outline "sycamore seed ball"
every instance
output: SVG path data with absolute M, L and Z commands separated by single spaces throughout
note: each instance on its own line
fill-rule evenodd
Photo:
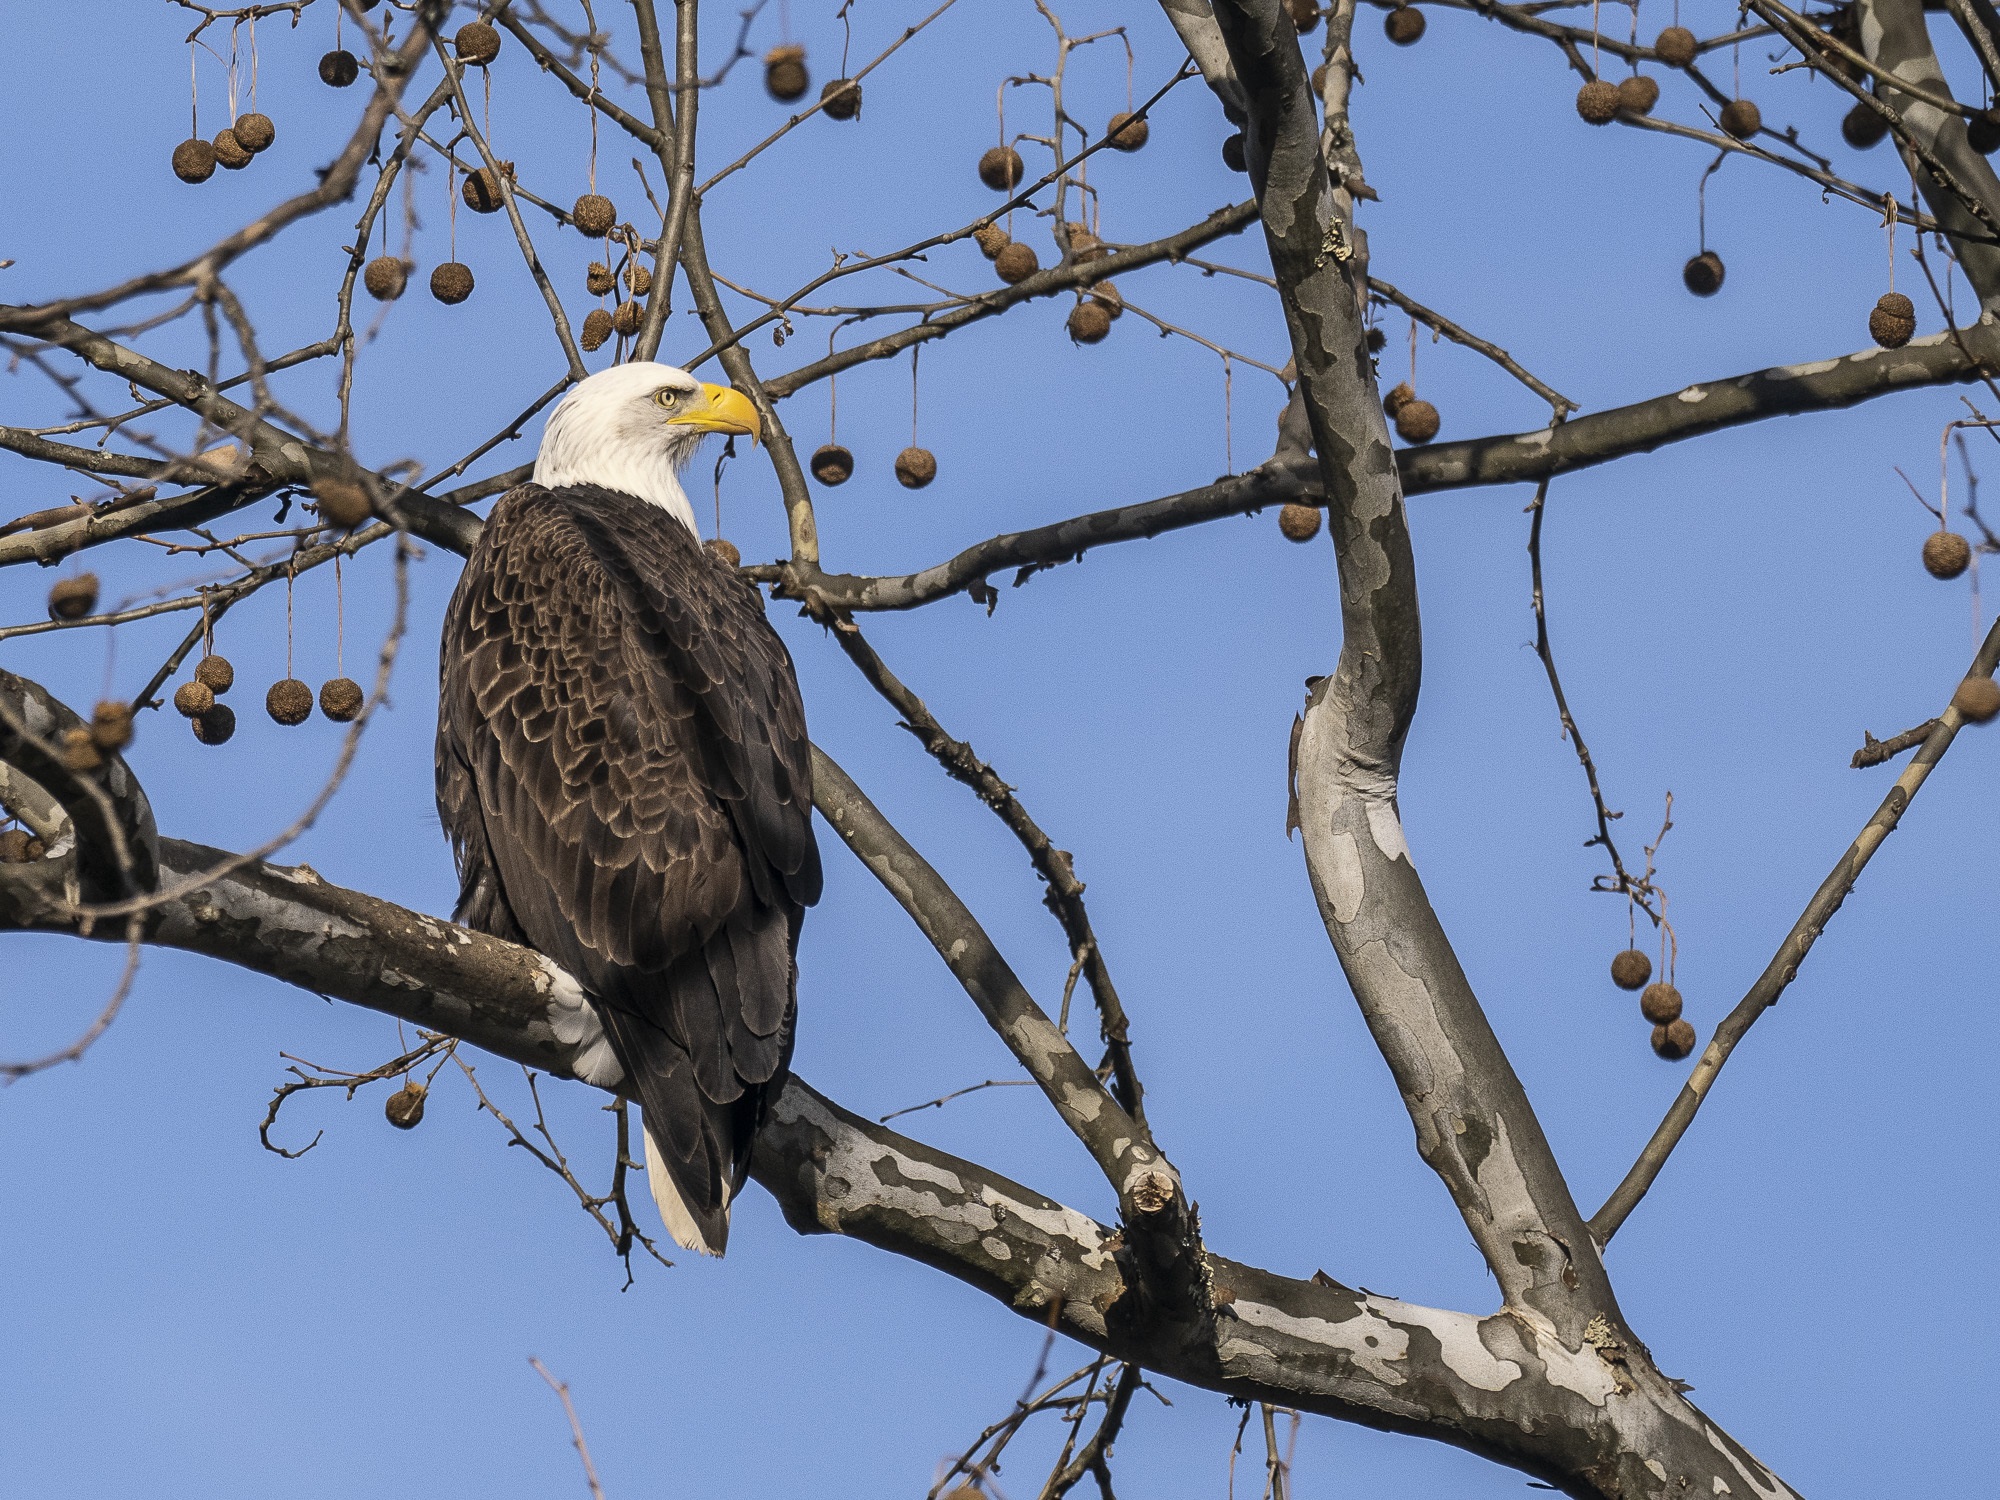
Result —
M 1145 147 L 1150 135 L 1148 120 L 1122 111 L 1113 115 L 1108 122 L 1106 133 L 1108 142 L 1112 148 L 1127 153 L 1135 152 Z
M 1655 983 L 1647 986 L 1641 998 L 1641 1011 L 1645 1019 L 1659 1026 L 1668 1025 L 1680 1017 L 1683 1007 L 1682 998 L 1679 991 L 1673 985 L 1665 983 Z
M 108 753 L 121 750 L 132 742 L 134 731 L 132 710 L 130 704 L 122 701 L 105 700 L 97 703 L 94 707 L 90 731 L 93 741 L 101 751 Z
M 651 269 L 636 260 L 630 260 L 623 275 L 630 294 L 635 298 L 644 298 L 650 293 L 653 277 Z
M 496 28 L 483 21 L 473 21 L 462 26 L 454 36 L 454 50 L 459 61 L 465 65 L 484 67 L 492 62 L 500 50 L 501 40 Z
M 1758 106 L 1749 99 L 1738 98 L 1726 103 L 1720 113 L 1719 119 L 1723 129 L 1730 135 L 1740 140 L 1746 140 L 1756 135 L 1762 127 L 1761 112 Z
M 1395 414 L 1394 423 L 1398 434 L 1411 444 L 1424 444 L 1435 438 L 1440 428 L 1439 414 L 1433 403 L 1420 399 L 1413 399 L 1404 403 Z
M 95 607 L 98 595 L 98 579 L 94 573 L 86 572 L 57 580 L 48 594 L 47 609 L 51 619 L 76 620 L 90 615 Z
M 741 566 L 741 553 L 735 544 L 726 539 L 717 537 L 707 540 L 703 545 L 706 552 L 731 569 Z
M 773 48 L 765 57 L 765 86 L 770 96 L 780 103 L 792 103 L 803 97 L 809 89 L 809 75 L 805 63 L 805 49 L 795 44 Z
M 435 268 L 430 277 L 430 289 L 435 300 L 448 305 L 457 305 L 467 300 L 474 290 L 475 281 L 471 268 L 459 262 L 447 262 Z
M 173 696 L 173 704 L 177 712 L 190 719 L 195 719 L 209 712 L 215 705 L 216 700 L 212 688 L 198 679 L 182 683 Z
M 1652 1047 L 1655 1053 L 1664 1060 L 1677 1061 L 1686 1058 L 1694 1049 L 1697 1039 L 1692 1025 L 1684 1019 L 1678 1019 L 1666 1025 L 1655 1025 L 1652 1035 Z
M 1278 520 L 1280 532 L 1286 539 L 1295 543 L 1303 543 L 1311 540 L 1319 533 L 1321 517 L 1318 507 L 1299 503 L 1287 503 L 1280 508 Z
M 994 263 L 996 273 L 1002 281 L 1010 285 L 1019 283 L 1034 275 L 1039 269 L 1039 260 L 1033 248 L 1020 242 L 1010 242 L 995 256 Z
M 1664 29 L 1656 38 L 1654 49 L 1661 61 L 1671 67 L 1684 68 L 1694 61 L 1697 51 L 1697 38 L 1689 29 L 1676 25 Z
M 1393 419 L 1402 406 L 1415 399 L 1414 388 L 1407 382 L 1400 382 L 1383 395 L 1382 404 L 1385 414 Z
M 894 472 L 900 484 L 909 489 L 920 489 L 933 482 L 937 472 L 937 464 L 934 456 L 929 450 L 913 446 L 905 449 L 898 455 L 894 465 Z
M 1105 280 L 1095 284 L 1089 294 L 1089 300 L 1104 308 L 1109 317 L 1114 321 L 1121 317 L 1124 310 L 1122 295 L 1113 281 Z
M 203 182 L 213 175 L 217 161 L 215 149 L 209 142 L 195 137 L 181 142 L 174 150 L 172 157 L 172 168 L 176 176 L 185 183 L 195 184 Z
M 973 231 L 973 237 L 981 252 L 990 260 L 996 259 L 1000 253 L 1010 242 L 1009 234 L 997 224 L 982 224 Z
M 1649 75 L 1635 73 L 1619 81 L 1617 86 L 1618 108 L 1627 113 L 1639 116 L 1649 115 L 1657 103 L 1660 95 L 1658 82 Z
M 980 157 L 977 170 L 981 182 L 994 191 L 1010 192 L 1023 180 L 1024 164 L 1019 154 L 1013 147 L 1001 145 L 988 148 Z
M 327 477 L 314 480 L 310 488 L 322 519 L 332 525 L 346 529 L 351 529 L 364 523 L 372 513 L 372 505 L 365 488 L 351 480 Z
M 1946 581 L 1959 578 L 1970 565 L 1972 553 L 1969 542 L 1963 535 L 1947 530 L 1937 530 L 1927 537 L 1922 548 L 1922 560 L 1925 568 L 1933 577 Z
M 1288 0 L 1288 9 L 1297 31 L 1302 35 L 1308 34 L 1317 28 L 1320 20 L 1320 14 L 1316 0 Z
M 274 721 L 288 727 L 303 723 L 310 715 L 314 702 L 314 696 L 309 686 L 301 680 L 288 677 L 277 682 L 267 691 L 266 702 L 267 712 Z
M 504 206 L 503 190 L 499 175 L 491 168 L 482 166 L 467 176 L 461 190 L 461 197 L 468 208 L 477 213 L 492 213 L 500 211 Z
M 843 121 L 856 118 L 860 113 L 862 98 L 861 86 L 853 80 L 842 78 L 829 81 L 821 90 L 821 112 L 833 120 Z
M 602 296 L 613 291 L 616 284 L 611 267 L 601 262 L 591 262 L 587 269 L 586 278 L 587 291 L 594 296 Z
M 1370 327 L 1366 333 L 1364 342 L 1367 352 L 1371 355 L 1379 355 L 1386 346 L 1387 338 L 1385 331 L 1379 327 Z
M 1229 170 L 1240 173 L 1247 172 L 1247 160 L 1245 139 L 1240 131 L 1225 138 L 1221 147 L 1222 159 Z
M 397 257 L 384 255 L 371 260 L 364 269 L 363 284 L 369 295 L 377 301 L 387 302 L 397 300 L 406 288 L 409 266 Z
M 1989 155 L 2000 148 L 2000 109 L 1990 108 L 1968 119 L 1966 128 L 1968 144 L 1976 151 L 1983 155 Z
M 1725 267 L 1719 255 L 1706 249 L 1685 263 L 1683 271 L 1683 283 L 1692 294 L 1703 297 L 1713 296 L 1724 285 Z
M 1413 46 L 1425 33 L 1426 21 L 1422 11 L 1410 6 L 1400 6 L 1389 11 L 1384 21 L 1384 31 L 1389 41 L 1398 46 Z
M 324 54 L 318 64 L 318 74 L 322 82 L 331 87 L 344 88 L 353 84 L 359 76 L 359 62 L 353 54 L 343 49 L 338 49 Z
M 1600 126 L 1610 123 L 1616 116 L 1619 106 L 1619 91 L 1617 86 L 1603 79 L 1592 79 L 1582 85 L 1576 97 L 1575 106 L 1578 114 L 1585 122 Z
M 227 170 L 240 170 L 248 166 L 252 158 L 252 153 L 240 143 L 232 129 L 223 129 L 213 138 L 212 145 L 217 163 Z
M 1878 112 L 1865 103 L 1856 103 L 1843 118 L 1840 131 L 1844 140 L 1852 149 L 1867 150 L 1880 143 L 1887 136 L 1889 128 L 1887 120 Z
M 643 321 L 643 308 L 636 300 L 628 300 L 619 304 L 613 313 L 612 322 L 614 332 L 622 337 L 630 337 L 638 333 Z
M 1881 296 L 1869 316 L 1868 325 L 1871 337 L 1881 347 L 1894 349 L 1905 346 L 1914 334 L 1916 326 L 1914 303 L 1903 293 L 1890 292 Z
M 1110 331 L 1112 319 L 1108 310 L 1097 301 L 1085 300 L 1077 303 L 1068 315 L 1067 330 L 1073 342 L 1080 344 L 1094 344 L 1102 341 Z
M 1639 990 L 1646 985 L 1652 974 L 1652 963 L 1647 954 L 1635 948 L 1630 948 L 1617 954 L 1611 962 L 1611 978 L 1619 988 L 1629 991 Z
M 844 483 L 851 477 L 854 470 L 854 457 L 848 449 L 836 443 L 829 443 L 817 449 L 811 457 L 809 466 L 814 478 L 823 485 L 831 487 Z
M 30 845 L 35 841 L 25 829 L 13 828 L 0 833 L 0 863 L 15 864 L 28 862 L 31 858 Z
M 196 681 L 207 687 L 216 695 L 224 694 L 233 686 L 235 675 L 233 666 L 226 657 L 212 653 L 203 657 L 197 665 L 194 675 Z
M 257 112 L 250 112 L 239 117 L 231 128 L 236 139 L 243 148 L 253 154 L 259 154 L 268 149 L 275 142 L 275 126 L 268 116 Z
M 343 675 L 328 680 L 323 684 L 318 697 L 321 712 L 329 720 L 342 723 L 350 722 L 358 717 L 364 702 L 364 693 L 359 684 Z
M 572 211 L 572 222 L 579 231 L 590 237 L 601 237 L 609 232 L 617 222 L 617 214 L 612 201 L 600 194 L 587 193 L 577 198 Z
M 385 1104 L 385 1116 L 391 1125 L 402 1130 L 414 1129 L 423 1118 L 427 1090 L 423 1084 L 413 1081 L 407 1083 L 388 1098 Z
M 612 315 L 601 307 L 590 311 L 584 320 L 579 337 L 579 343 L 585 352 L 594 352 L 610 339 L 613 331 Z
M 63 731 L 60 740 L 61 757 L 67 769 L 80 774 L 96 771 L 104 765 L 103 756 L 93 739 L 90 730 L 81 726 L 74 726 Z
M 193 732 L 198 742 L 207 745 L 222 745 L 232 738 L 236 729 L 236 715 L 230 707 L 218 703 L 206 713 L 192 721 Z
M 1952 705 L 1968 723 L 1982 724 L 1991 721 L 2000 711 L 2000 685 L 1990 677 L 1967 677 L 1955 691 L 1951 701 Z

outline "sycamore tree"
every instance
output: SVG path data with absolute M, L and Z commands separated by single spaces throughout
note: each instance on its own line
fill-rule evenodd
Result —
M 38 955 L 85 938 L 117 955 L 104 982 L 10 994 L 4 1107 L 79 1089 L 149 995 L 152 949 L 174 949 L 403 1022 L 393 1054 L 326 1062 L 307 1010 L 269 1099 L 231 1102 L 286 1168 L 355 1119 L 327 1101 L 373 1097 L 397 1128 L 467 1103 L 571 1189 L 599 1237 L 587 1270 L 656 1300 L 641 1316 L 671 1328 L 674 1278 L 751 1272 L 669 1265 L 634 1180 L 628 1107 L 572 1080 L 540 955 L 450 926 L 445 852 L 426 821 L 424 652 L 482 504 L 527 478 L 541 414 L 593 368 L 655 357 L 734 384 L 763 414 L 764 447 L 715 455 L 713 548 L 739 567 L 793 640 L 814 724 L 900 724 L 940 775 L 914 784 L 902 759 L 813 760 L 823 843 L 843 846 L 934 952 L 834 963 L 852 882 L 811 918 L 802 958 L 802 1072 L 823 1029 L 858 1034 L 877 1067 L 868 1096 L 939 1106 L 893 1126 L 794 1074 L 758 1141 L 753 1176 L 799 1234 L 840 1236 L 954 1279 L 1042 1330 L 1034 1379 L 928 1474 L 932 1495 L 1113 1493 L 1143 1407 L 1190 1388 L 1230 1399 L 1229 1484 L 1290 1495 L 1300 1421 L 1318 1417 L 1447 1444 L 1577 1497 L 1774 1496 L 1807 1483 L 1730 1410 L 1689 1400 L 1684 1330 L 1645 1322 L 1606 1252 L 1705 1128 L 1759 1172 L 1752 1127 L 1702 1115 L 1740 1044 L 1812 965 L 1809 954 L 1961 732 L 2000 711 L 1998 626 L 1937 671 L 1907 608 L 1858 600 L 1825 627 L 1889 637 L 1909 715 L 1860 741 L 1854 773 L 1895 779 L 1850 821 L 1789 826 L 1784 855 L 1818 862 L 1818 888 L 1741 901 L 1736 936 L 1768 959 L 1682 996 L 1700 898 L 1667 877 L 1676 807 L 1619 821 L 1636 789 L 1585 736 L 1609 689 L 1564 673 L 1563 593 L 1544 571 L 1543 531 L 1558 478 L 1726 430 L 1938 387 L 1869 481 L 1894 502 L 1894 574 L 1960 608 L 1997 538 L 1978 517 L 1975 472 L 1999 405 L 2000 185 L 2000 16 L 1986 0 L 1869 0 L 1807 13 L 1772 0 L 1641 18 L 1636 5 L 1173 0 L 1117 8 L 1024 1 L 968 34 L 956 3 L 724 7 L 636 0 L 297 0 L 229 8 L 163 0 L 146 42 L 90 63 L 123 138 L 86 143 L 151 209 L 8 225 L 0 332 L 8 363 L 0 691 L 0 922 Z M 1265 1265 L 1238 1259 L 1200 1210 L 1238 1155 L 1327 1128 L 1318 1099 L 1283 1089 L 1242 1099 L 1243 1138 L 1178 1132 L 1205 1058 L 1151 985 L 1124 979 L 1116 892 L 1085 887 L 1094 830 L 1045 816 L 1071 766 L 1059 720 L 1092 712 L 1065 676 L 1149 654 L 1139 611 L 1162 598 L 1225 619 L 1282 569 L 1305 696 L 1241 728 L 1273 767 L 1257 873 L 1197 834 L 1217 787 L 1136 775 L 1121 790 L 1188 834 L 1149 899 L 1194 931 L 1223 884 L 1308 890 L 1343 977 L 1324 982 L 1407 1112 L 1418 1159 L 1476 1247 L 1487 1294 L 1442 1307 L 1367 1290 L 1301 1228 L 1289 1194 L 1255 1206 Z M 1428 589 L 1411 497 L 1486 488 L 1527 507 L 1505 567 L 1564 785 L 1512 791 L 1570 852 L 1484 894 L 1508 912 L 1545 876 L 1583 888 L 1592 917 L 1546 943 L 1658 1085 L 1596 1090 L 1618 1166 L 1601 1189 L 1568 1174 L 1501 1037 L 1566 1031 L 1562 1020 L 1483 1003 L 1413 859 L 1398 771 L 1423 732 L 1423 640 L 1471 605 Z M 1745 285 L 1716 204 L 1723 184 L 1808 202 L 1827 245 L 1862 246 L 1882 284 L 1840 314 L 1847 338 L 1789 363 L 1676 379 L 1639 330 L 1564 335 L 1569 218 L 1594 212 L 1570 157 L 1621 137 L 1679 165 L 1649 184 L 1675 297 L 1706 313 Z M 1421 287 L 1370 249 L 1371 218 L 1431 190 L 1393 137 L 1371 142 L 1363 103 L 1435 53 L 1437 70 L 1404 99 L 1470 138 L 1524 136 L 1521 216 L 1470 203 L 1439 255 L 1460 281 Z M 940 1074 L 867 1001 L 939 961 L 990 1032 L 987 1082 Z M 344 825 L 433 870 L 426 912 L 285 861 Z M 925 654 L 927 628 L 956 643 L 1097 588 L 1132 590 L 1063 639 Z M 153 811 L 218 780 L 277 815 L 227 849 Z M 1514 327 L 1481 327 L 1487 264 L 1535 234 L 1551 275 Z M 1259 547 L 1252 575 L 1182 550 L 1136 584 L 1105 561 L 1145 539 L 1224 532 Z M 1048 1114 L 961 1152 L 924 1142 L 924 1122 L 1038 1092 Z M 974 916 L 966 849 L 1031 868 L 1045 914 Z M 923 848 L 878 806 L 920 797 L 998 820 L 964 849 Z M 1542 114 L 1462 114 L 1481 48 Z M 1439 391 L 1486 380 L 1526 415 L 1475 436 Z M 1211 1005 L 1210 1026 L 1282 1054 L 1250 984 Z M 710 1377 L 749 1386 L 788 1352 L 771 1338 L 705 1352 Z M 1228 660 L 1188 666 L 1189 699 L 1142 702 L 1120 734 L 1163 735 Z M 1016 676 L 1050 695 L 1048 712 L 986 715 L 966 683 Z M 1704 726 L 1685 753 L 1725 759 L 1748 730 L 1699 700 L 1699 676 L 1680 707 Z M 1019 471 L 988 470 L 935 437 L 977 424 L 1026 452 Z M 1634 617 L 1601 649 L 1643 678 L 1668 650 Z M 886 137 L 869 124 L 918 96 L 955 167 L 934 171 L 922 114 Z M 1835 300 L 1819 245 L 1789 243 L 1798 293 Z M 514 1233 L 548 1233 L 556 1210 L 523 1188 Z M 1826 1345 L 1868 1361 L 1876 1334 L 1860 1316 Z M 1604 1062 L 1582 1031 L 1567 1041 L 1583 1094 Z M 1860 1169 L 1844 1183 L 1856 1220 L 1886 1212 Z M 939 687 L 902 675 L 876 641 L 938 667 Z M 1199 939 L 1252 974 L 1242 928 Z M 1746 1256 L 1783 1255 L 1779 1231 L 1746 1225 Z M 1913 1230 L 1898 1280 L 1935 1274 Z M 152 102 L 186 86 L 187 134 Z M 1115 378 L 1080 373 L 1148 337 Z M 368 758 L 400 707 L 397 756 Z M 1777 855 L 1735 846 L 1738 880 Z M 906 567 L 908 539 L 958 538 Z M 1435 824 L 1420 850 L 1459 857 Z

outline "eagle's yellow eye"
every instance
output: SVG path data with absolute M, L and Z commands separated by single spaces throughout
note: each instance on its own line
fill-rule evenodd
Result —
M 666 410 L 672 410 L 679 404 L 682 398 L 682 393 L 672 388 L 664 387 L 655 392 L 654 399 L 657 405 Z

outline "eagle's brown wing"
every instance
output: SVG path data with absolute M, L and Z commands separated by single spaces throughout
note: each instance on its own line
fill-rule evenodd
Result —
M 498 935 L 522 938 L 573 974 L 589 993 L 644 1111 L 649 1133 L 711 1249 L 724 1242 L 727 1196 L 741 1179 L 767 1087 L 782 1079 L 791 1048 L 795 987 L 793 957 L 803 908 L 818 899 L 821 872 L 810 820 L 810 751 L 792 662 L 754 594 L 665 511 L 607 490 L 523 485 L 501 499 L 475 547 L 446 614 L 441 663 L 438 800 L 462 873 L 460 921 Z

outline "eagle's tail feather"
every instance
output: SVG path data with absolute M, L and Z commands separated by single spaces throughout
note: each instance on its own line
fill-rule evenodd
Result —
M 724 1254 L 728 1237 L 730 1184 L 726 1179 L 722 1184 L 722 1201 L 719 1214 L 720 1233 L 712 1243 L 688 1206 L 666 1163 L 666 1155 L 648 1130 L 646 1137 L 646 1166 L 649 1187 L 663 1223 L 672 1239 L 683 1249 L 718 1258 Z

